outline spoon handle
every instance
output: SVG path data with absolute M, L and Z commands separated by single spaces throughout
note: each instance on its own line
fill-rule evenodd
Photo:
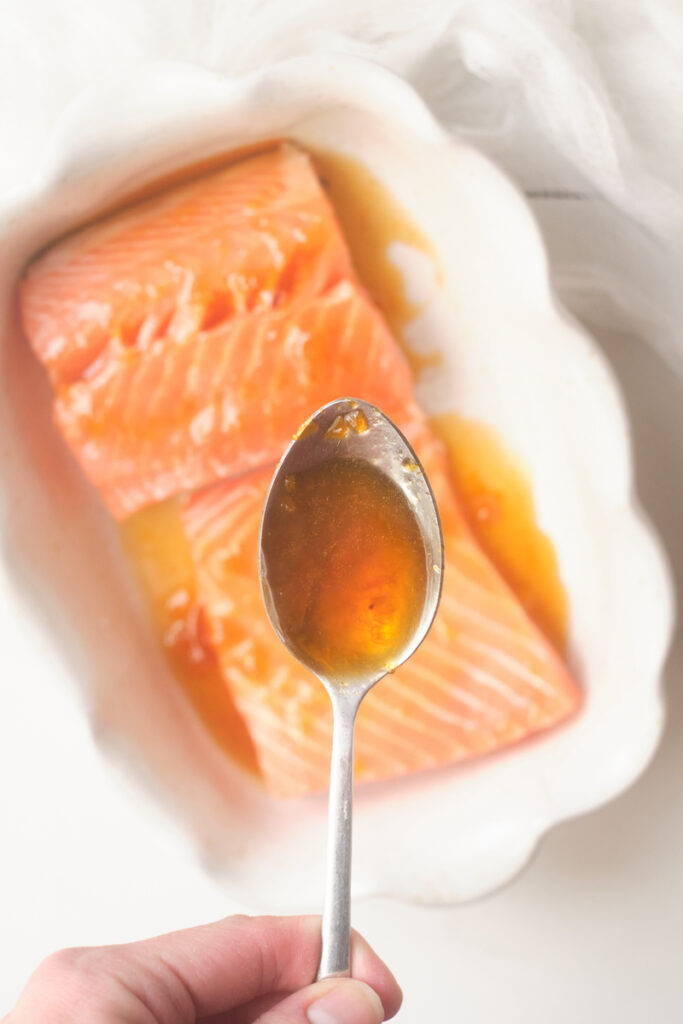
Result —
M 351 692 L 331 693 L 334 717 L 328 812 L 328 840 L 325 889 L 322 922 L 322 947 L 317 979 L 350 975 L 350 898 L 353 786 L 353 747 L 355 722 L 359 701 Z

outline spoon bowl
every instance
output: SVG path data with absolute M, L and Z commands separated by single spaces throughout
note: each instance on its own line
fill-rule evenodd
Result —
M 364 691 L 408 658 L 420 644 L 432 623 L 440 599 L 443 564 L 443 539 L 437 507 L 430 485 L 415 453 L 407 440 L 390 419 L 375 406 L 357 399 L 335 400 L 322 407 L 300 427 L 284 454 L 274 474 L 264 505 L 259 541 L 259 574 L 265 607 L 278 636 L 291 653 L 315 672 L 326 685 L 341 685 Z M 426 585 L 418 619 L 390 664 L 380 666 L 376 671 L 360 675 L 347 666 L 313 666 L 287 629 L 281 611 L 281 596 L 273 588 L 274 563 L 281 559 L 280 537 L 270 542 L 283 498 L 283 480 L 294 481 L 301 475 L 333 462 L 343 461 L 366 464 L 380 471 L 405 498 L 424 548 Z
M 371 687 L 414 653 L 432 624 L 440 600 L 443 569 L 443 538 L 437 506 L 424 470 L 406 438 L 378 408 L 358 399 L 346 398 L 327 403 L 299 428 L 276 469 L 265 502 L 259 537 L 259 572 L 264 603 L 271 622 L 287 650 L 318 676 L 330 695 L 334 716 L 329 805 L 328 860 L 322 931 L 322 952 L 318 978 L 349 974 L 351 837 L 354 725 L 360 702 Z

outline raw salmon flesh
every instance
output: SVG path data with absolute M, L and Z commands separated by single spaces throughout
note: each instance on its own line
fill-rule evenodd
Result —
M 567 719 L 578 707 L 581 693 L 559 657 L 470 534 L 451 485 L 445 453 L 416 404 L 408 363 L 356 274 L 336 217 L 307 155 L 285 144 L 111 215 L 57 244 L 29 266 L 22 283 L 21 300 L 25 333 L 53 383 L 55 420 L 81 465 L 117 520 L 174 495 L 180 495 L 183 523 L 194 565 L 197 592 L 224 681 L 249 730 L 265 786 L 276 796 L 300 796 L 327 788 L 332 723 L 329 699 L 321 684 L 285 650 L 265 616 L 257 573 L 258 528 L 265 495 L 277 460 L 300 423 L 323 403 L 351 393 L 381 407 L 407 435 L 428 474 L 442 517 L 446 557 L 442 603 L 431 632 L 411 660 L 373 688 L 360 709 L 356 742 L 357 779 L 379 780 L 440 766 L 505 747 Z

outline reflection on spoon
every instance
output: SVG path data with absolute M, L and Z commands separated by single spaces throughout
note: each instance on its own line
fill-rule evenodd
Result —
M 275 473 L 265 503 L 259 542 L 259 571 L 265 605 L 272 624 L 288 650 L 319 677 L 331 697 L 334 715 L 329 804 L 328 859 L 319 978 L 349 974 L 351 830 L 354 725 L 360 701 L 373 685 L 407 659 L 424 639 L 436 613 L 441 591 L 443 552 L 441 526 L 433 494 L 416 456 L 399 430 L 375 407 L 356 399 L 343 399 L 325 405 L 302 426 L 285 453 Z

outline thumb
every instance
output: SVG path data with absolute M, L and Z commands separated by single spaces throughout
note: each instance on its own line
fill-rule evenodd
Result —
M 349 978 L 325 980 L 309 986 L 291 995 L 259 1017 L 255 1024 L 381 1024 L 385 1019 L 385 1012 L 379 997 L 373 989 L 363 982 Z

